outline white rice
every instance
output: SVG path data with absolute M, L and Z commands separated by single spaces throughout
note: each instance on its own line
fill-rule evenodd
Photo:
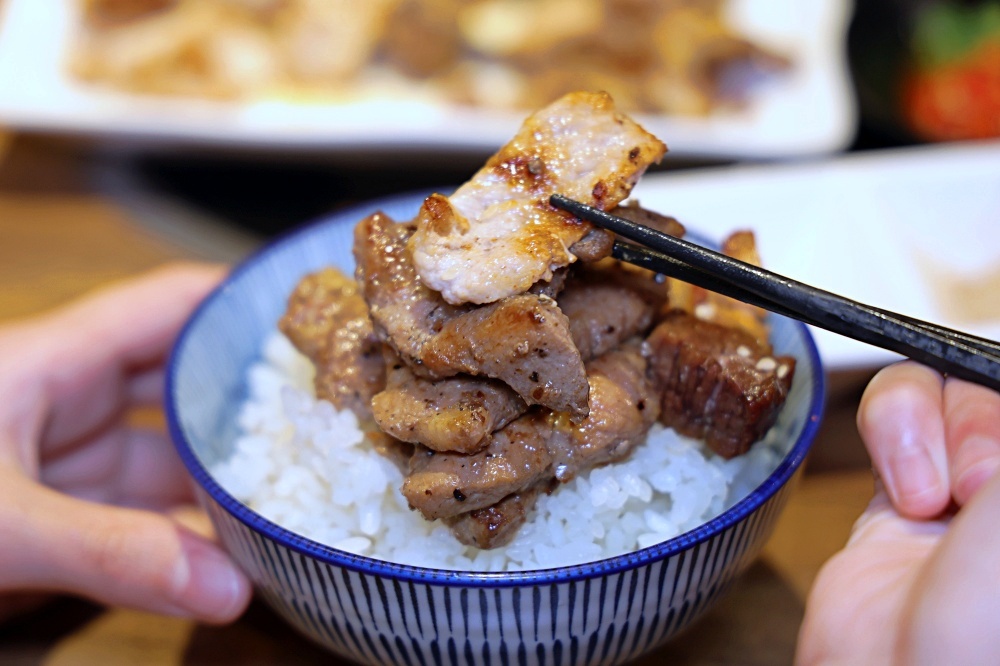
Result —
M 540 499 L 528 522 L 507 547 L 485 551 L 459 544 L 444 524 L 428 521 L 410 509 L 399 490 L 403 478 L 396 466 L 368 446 L 354 413 L 336 410 L 328 402 L 315 400 L 312 388 L 313 366 L 277 333 L 266 344 L 262 360 L 248 371 L 249 396 L 239 416 L 240 435 L 229 458 L 211 470 L 221 486 L 261 515 L 295 533 L 342 550 L 408 565 L 475 571 L 509 571 L 538 569 L 597 560 L 632 551 L 672 538 L 718 515 L 756 487 L 778 464 L 782 454 L 770 438 L 756 444 L 747 454 L 728 461 L 711 453 L 703 444 L 657 425 L 627 461 L 591 470 Z

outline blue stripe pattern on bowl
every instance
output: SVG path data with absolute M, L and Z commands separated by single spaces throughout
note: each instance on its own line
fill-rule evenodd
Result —
M 225 456 L 236 437 L 235 413 L 246 396 L 244 374 L 275 327 L 289 293 L 303 274 L 330 264 L 352 271 L 353 224 L 378 208 L 398 219 L 412 218 L 424 194 L 397 197 L 343 212 L 282 237 L 244 262 L 197 310 L 177 341 L 168 369 L 166 408 L 169 428 L 181 457 L 198 484 L 199 495 L 227 549 L 251 577 L 260 595 L 298 631 L 345 657 L 366 664 L 611 664 L 631 660 L 669 639 L 707 611 L 757 555 L 773 529 L 819 425 L 824 395 L 823 375 L 815 345 L 805 326 L 780 317 L 772 317 L 774 352 L 797 357 L 796 380 L 778 424 L 788 451 L 777 469 L 748 496 L 715 519 L 679 537 L 627 555 L 564 568 L 511 573 L 456 572 L 399 565 L 339 551 L 282 529 L 239 502 L 214 481 L 207 469 Z

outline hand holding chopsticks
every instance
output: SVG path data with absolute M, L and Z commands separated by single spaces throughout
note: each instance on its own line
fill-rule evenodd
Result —
M 1000 391 L 1000 343 L 869 306 L 802 283 L 586 205 L 555 193 L 549 200 L 552 205 L 636 243 L 615 242 L 613 256 L 619 259 L 839 334 L 901 354 L 944 373 Z

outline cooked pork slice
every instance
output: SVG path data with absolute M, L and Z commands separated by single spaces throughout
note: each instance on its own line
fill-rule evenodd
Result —
M 540 296 L 545 296 L 555 299 L 564 287 L 569 273 L 568 267 L 554 271 L 551 279 L 536 282 L 527 292 L 533 294 Z
M 386 389 L 372 397 L 372 410 L 375 421 L 385 432 L 400 440 L 421 444 L 436 451 L 453 451 L 471 454 L 487 445 L 490 434 L 522 414 L 526 408 L 524 401 L 505 384 L 497 380 L 462 375 L 435 381 L 431 381 L 414 375 L 410 368 L 397 359 L 389 368 Z
M 568 320 L 552 299 L 528 294 L 522 294 L 480 307 L 445 322 L 440 332 L 428 341 L 421 353 L 422 367 L 435 376 L 445 376 L 459 372 L 496 378 L 501 380 L 513 389 L 529 404 L 540 404 L 556 411 L 566 411 L 578 416 L 586 415 L 588 386 L 580 353 L 573 341 Z
M 646 374 L 647 364 L 640 351 L 639 345 L 626 345 L 587 363 L 588 378 L 590 385 L 590 414 L 578 424 L 573 424 L 560 415 L 553 415 L 554 434 L 548 440 L 555 478 L 563 482 L 570 480 L 581 471 L 624 458 L 644 438 L 659 415 L 658 394 Z
M 521 414 L 528 405 L 507 384 L 485 378 L 460 375 L 448 379 L 433 381 L 417 376 L 405 364 L 391 361 L 386 390 L 373 397 L 372 408 L 376 422 L 387 432 L 402 440 L 422 444 L 436 451 L 474 452 L 486 444 L 487 436 Z M 623 341 L 648 329 L 652 321 L 653 308 L 635 291 L 616 284 L 606 285 L 574 280 L 560 297 L 559 308 L 568 319 L 572 341 L 584 359 L 596 357 L 619 346 Z M 539 381 L 530 383 L 530 389 L 543 382 L 544 376 L 539 375 Z
M 610 256 L 614 245 L 615 237 L 612 232 L 599 228 L 593 228 L 568 249 L 581 263 L 592 263 Z
M 533 509 L 539 494 L 548 484 L 544 482 L 507 496 L 494 505 L 445 519 L 446 523 L 460 543 L 482 549 L 497 548 L 508 544 L 526 521 L 529 514 Z
M 636 201 L 629 201 L 614 208 L 609 212 L 615 215 L 658 230 L 676 237 L 682 237 L 686 229 L 674 218 L 641 208 Z M 569 247 L 569 251 L 578 260 L 583 263 L 592 263 L 610 257 L 616 237 L 612 232 L 595 227 L 590 229 L 582 238 Z
M 555 410 L 584 415 L 587 409 L 587 386 L 583 362 L 570 334 L 568 321 L 551 298 L 532 294 L 523 294 L 483 306 L 453 306 L 444 302 L 438 293 L 425 287 L 414 271 L 405 241 L 412 230 L 408 225 L 396 224 L 384 215 L 375 215 L 359 224 L 355 236 L 356 273 L 369 307 L 376 331 L 419 376 L 438 379 L 464 374 L 499 379 L 512 388 L 529 404 L 540 404 Z
M 487 447 L 478 453 L 467 455 L 434 452 L 418 447 L 411 461 L 411 472 L 404 481 L 402 492 L 412 506 L 429 519 L 448 517 L 491 506 L 511 494 L 552 479 L 567 481 L 584 469 L 623 458 L 643 438 L 658 415 L 657 393 L 646 377 L 646 361 L 635 344 L 611 352 L 589 363 L 590 414 L 580 422 L 573 422 L 567 414 L 542 410 L 531 411 L 495 433 Z
M 614 283 L 604 283 L 583 279 L 571 280 L 558 299 L 559 307 L 569 320 L 573 340 L 584 359 L 595 358 L 617 347 L 625 340 L 647 330 L 651 325 L 654 312 L 650 303 L 634 290 Z
M 651 271 L 607 257 L 598 257 L 583 265 L 576 265 L 573 269 L 577 277 L 599 283 L 614 283 L 630 289 L 643 297 L 658 312 L 667 306 L 670 290 L 666 278 Z M 635 202 L 630 201 L 613 209 L 612 213 L 675 237 L 682 237 L 686 229 L 673 218 L 642 208 Z
M 419 446 L 410 461 L 411 472 L 404 480 L 401 491 L 413 508 L 419 510 L 424 517 L 431 520 L 448 517 L 491 506 L 508 496 L 552 477 L 551 458 L 546 440 L 552 431 L 547 411 L 535 410 L 514 421 L 494 434 L 486 448 L 474 454 L 438 453 Z
M 774 423 L 790 389 L 795 367 L 794 357 L 774 356 L 770 346 L 744 331 L 701 320 L 687 313 L 677 311 L 669 314 L 653 331 L 644 343 L 644 353 L 649 361 L 651 375 L 661 395 L 661 421 L 684 435 L 704 439 L 715 452 L 727 458 L 746 452 L 752 443 L 761 438 Z
M 570 93 L 528 118 L 514 138 L 497 153 L 474 177 L 449 197 L 437 194 L 427 198 L 417 218 L 417 230 L 410 242 L 417 271 L 428 286 L 441 292 L 448 303 L 486 303 L 525 292 L 534 282 L 549 279 L 553 271 L 576 260 L 568 249 L 590 230 L 590 225 L 548 205 L 549 196 L 557 192 L 608 211 L 625 198 L 647 167 L 660 160 L 666 149 L 660 141 L 618 111 L 607 93 Z
M 675 218 L 658 213 L 641 207 L 638 201 L 632 199 L 610 211 L 615 215 L 654 229 L 671 236 L 680 238 L 686 234 L 686 228 Z
M 354 253 L 356 264 L 355 276 L 367 301 L 375 331 L 383 341 L 392 346 L 407 363 L 418 366 L 422 347 L 440 328 L 443 322 L 469 310 L 469 307 L 457 307 L 447 304 L 438 293 L 424 286 L 415 272 L 407 246 L 407 241 L 415 229 L 412 225 L 396 222 L 383 213 L 376 213 L 361 221 L 355 228 Z
M 743 329 L 761 341 L 766 342 L 768 335 L 766 320 L 767 312 L 763 309 L 681 281 L 669 279 L 672 308 L 682 309 L 695 314 L 698 318 L 732 328 Z M 724 240 L 721 249 L 723 254 L 756 266 L 762 265 L 753 233 L 749 231 L 736 231 Z
M 332 402 L 338 409 L 350 408 L 363 419 L 370 416 L 370 403 L 372 396 L 383 388 L 385 383 L 385 369 L 381 351 L 382 345 L 374 333 L 365 302 L 355 281 L 331 267 L 306 276 L 291 294 L 286 312 L 279 322 L 279 328 L 298 350 L 313 361 L 316 371 L 314 383 L 317 397 Z

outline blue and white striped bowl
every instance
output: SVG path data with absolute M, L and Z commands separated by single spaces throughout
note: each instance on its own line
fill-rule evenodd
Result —
M 664 642 L 701 616 L 729 587 L 760 551 L 789 495 L 790 481 L 800 468 L 818 428 L 823 400 L 823 375 L 815 345 L 804 325 L 775 316 L 772 339 L 777 352 L 798 358 L 794 386 L 777 425 L 789 450 L 777 469 L 747 497 L 715 519 L 679 537 L 630 554 L 576 566 L 527 572 L 487 574 L 428 569 L 394 564 L 333 549 L 283 529 L 236 500 L 210 476 L 209 468 L 227 455 L 236 437 L 235 414 L 246 396 L 245 373 L 274 329 L 292 289 L 304 273 L 332 264 L 352 272 L 352 232 L 355 222 L 378 208 L 399 220 L 412 217 L 424 196 L 408 195 L 369 204 L 334 216 L 279 239 L 243 263 L 197 310 L 178 339 L 169 364 L 166 407 L 171 434 L 225 547 L 251 577 L 259 593 L 298 630 L 341 655 L 366 664 L 608 664 L 628 661 Z

